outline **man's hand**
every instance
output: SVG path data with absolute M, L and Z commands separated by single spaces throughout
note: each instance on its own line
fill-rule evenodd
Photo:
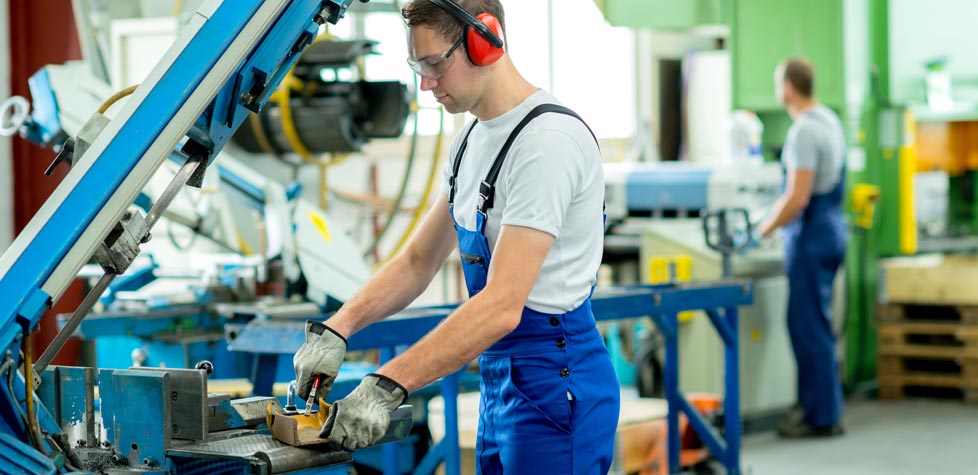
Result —
M 330 408 L 329 413 L 320 433 L 320 437 L 340 445 L 344 449 L 350 451 L 371 445 L 381 439 L 387 430 L 390 422 L 390 413 L 406 401 L 407 392 L 399 383 L 385 376 L 377 374 L 368 374 L 348 396 L 334 403 Z
M 320 390 L 317 396 L 325 396 L 329 392 L 343 362 L 347 345 L 346 339 L 323 323 L 307 320 L 305 342 L 296 353 L 293 360 L 297 381 L 297 388 L 299 397 L 304 400 L 308 398 L 311 390 L 313 378 L 320 374 Z

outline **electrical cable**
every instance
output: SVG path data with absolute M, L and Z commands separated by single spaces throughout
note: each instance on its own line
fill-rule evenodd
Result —
M 36 449 L 48 456 L 49 452 L 44 448 L 43 443 L 44 438 L 41 434 L 38 420 L 34 405 L 33 380 L 32 347 L 32 339 L 29 332 L 25 332 L 24 336 L 25 340 L 24 372 L 25 388 L 25 394 L 28 425 L 36 443 Z
M 105 114 L 109 109 L 113 105 L 121 99 L 130 95 L 138 88 L 139 84 L 137 84 L 126 88 L 114 94 L 108 99 L 98 108 L 97 112 L 100 114 Z
M 26 425 L 27 421 L 26 414 L 17 402 L 13 386 L 13 381 L 16 371 L 16 366 L 13 367 L 15 368 L 11 368 L 8 374 L 7 380 L 8 390 L 10 394 L 14 399 L 14 405 L 17 409 L 20 415 L 21 419 L 23 419 Z M 13 359 L 8 356 L 9 361 L 13 364 Z
M 411 111 L 414 115 L 411 139 L 410 137 L 408 148 L 408 157 L 401 183 L 398 193 L 392 206 L 385 222 L 380 231 L 375 237 L 368 249 L 363 253 L 364 257 L 371 256 L 377 249 L 381 241 L 389 230 L 397 215 L 396 210 L 400 208 L 406 195 L 411 173 L 416 159 L 419 133 L 418 123 L 419 121 L 419 108 L 416 102 L 412 100 L 411 107 Z M 415 79 L 415 90 L 417 90 L 417 79 Z
M 390 209 L 386 221 L 374 238 L 367 250 L 363 254 L 364 257 L 368 257 L 374 254 L 383 238 L 390 229 L 397 215 L 397 210 L 401 208 L 404 198 L 406 195 L 410 177 L 414 165 L 417 152 L 419 129 L 418 125 L 420 108 L 416 100 L 412 100 L 410 106 L 410 111 L 414 115 L 412 128 L 412 132 L 408 147 L 408 157 L 400 188 L 393 204 Z M 413 81 L 413 94 L 415 97 L 419 88 L 418 75 L 412 75 Z M 393 5 L 397 12 L 401 10 L 399 1 L 394 0 Z M 439 132 L 439 136 L 444 132 L 440 127 Z M 407 25 L 403 23 L 403 27 L 407 30 Z
M 187 244 L 180 244 L 176 239 L 173 229 L 174 220 L 167 220 L 166 233 L 169 241 L 174 248 L 179 251 L 185 251 L 191 248 L 197 241 L 199 234 L 195 228 L 184 226 L 191 231 L 191 238 Z
M 420 201 L 413 214 L 412 219 L 408 227 L 395 247 L 384 260 L 388 261 L 399 252 L 406 243 L 412 234 L 427 208 L 427 204 L 438 175 L 441 154 L 443 141 L 444 109 L 439 108 L 439 133 L 436 137 L 436 141 L 432 156 L 432 165 L 429 172 L 428 181 Z

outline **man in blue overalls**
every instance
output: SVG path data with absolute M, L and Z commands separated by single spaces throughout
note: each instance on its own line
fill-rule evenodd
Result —
M 833 111 L 817 102 L 813 96 L 814 72 L 812 65 L 805 59 L 790 59 L 779 65 L 775 75 L 777 96 L 794 121 L 789 131 L 782 155 L 786 176 L 784 191 L 773 207 L 770 215 L 758 229 L 765 238 L 782 225 L 785 250 L 785 267 L 789 285 L 788 328 L 798 368 L 798 393 L 801 411 L 794 414 L 777 429 L 780 436 L 789 437 L 836 435 L 842 433 L 843 398 L 831 314 L 831 303 L 834 278 L 844 258 L 846 247 L 846 227 L 841 206 L 844 188 L 846 144 L 842 123 Z
M 606 474 L 610 466 L 619 411 L 619 385 L 608 353 L 597 330 L 589 301 L 601 259 L 603 236 L 603 174 L 596 140 L 584 122 L 549 94 L 531 85 L 517 72 L 504 48 L 504 14 L 499 0 L 414 0 L 401 11 L 410 29 L 408 63 L 421 78 L 421 90 L 428 91 L 451 113 L 470 112 L 476 117 L 454 141 L 444 171 L 443 192 L 404 251 L 390 261 L 326 323 L 307 323 L 307 340 L 294 357 L 300 396 L 306 398 L 315 375 L 322 375 L 321 390 L 327 391 L 342 361 L 347 336 L 408 306 L 427 286 L 457 245 L 470 299 L 420 341 L 364 379 L 351 395 L 333 404 L 321 434 L 351 450 L 376 442 L 389 424 L 389 414 L 413 391 L 455 371 L 479 355 L 481 378 L 480 420 L 477 444 L 478 474 Z

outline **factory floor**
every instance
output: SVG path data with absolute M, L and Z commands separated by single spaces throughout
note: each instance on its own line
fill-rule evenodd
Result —
M 742 465 L 745 475 L 789 474 L 794 475 L 830 474 L 835 475 L 922 475 L 978 473 L 978 406 L 968 405 L 959 401 L 928 400 L 881 401 L 871 400 L 848 401 L 845 419 L 847 432 L 844 436 L 824 439 L 787 440 L 778 438 L 772 431 L 746 436 L 742 447 Z

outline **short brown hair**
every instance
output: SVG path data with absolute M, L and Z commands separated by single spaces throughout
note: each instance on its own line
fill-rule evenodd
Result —
M 402 15 L 409 27 L 424 26 L 435 29 L 447 40 L 454 42 L 463 34 L 467 25 L 462 21 L 429 0 L 413 0 L 402 8 Z M 503 33 L 505 32 L 504 10 L 499 0 L 453 0 L 461 7 L 475 16 L 482 13 L 489 13 L 497 18 Z
M 783 74 L 782 79 L 793 86 L 798 93 L 806 97 L 812 97 L 814 92 L 814 68 L 811 62 L 804 58 L 797 57 L 791 58 L 783 62 Z

